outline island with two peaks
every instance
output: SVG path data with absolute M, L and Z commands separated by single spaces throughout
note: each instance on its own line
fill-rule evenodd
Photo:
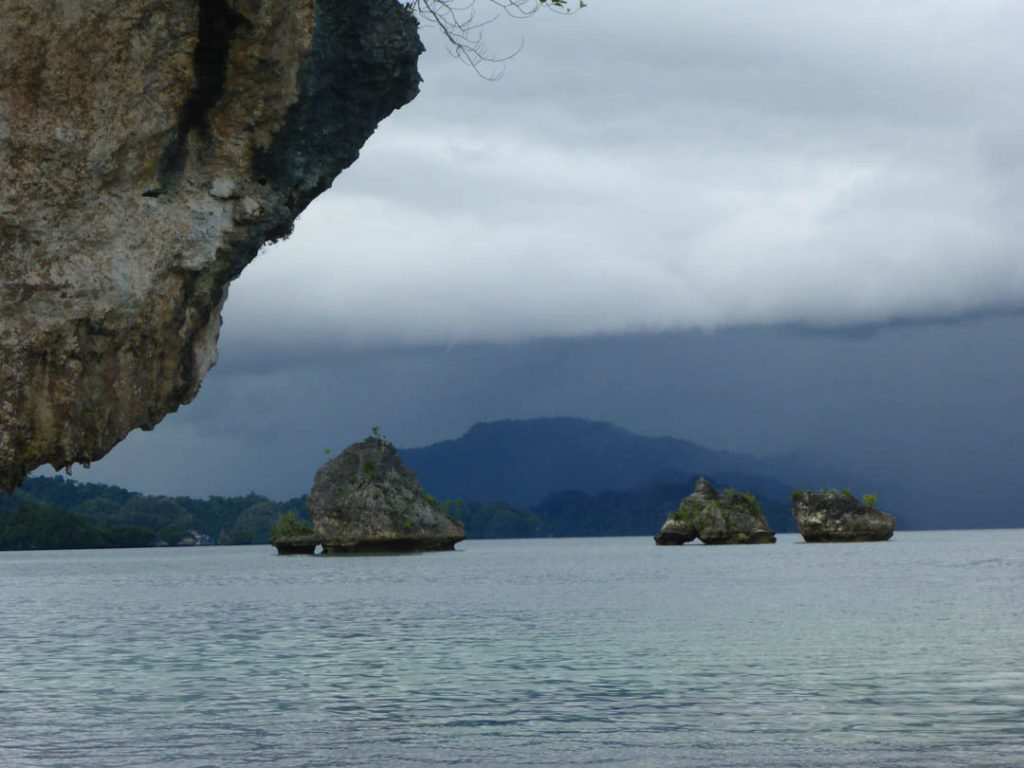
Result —
M 698 538 L 705 544 L 751 544 L 774 543 L 776 538 L 765 517 L 754 494 L 729 489 L 719 492 L 711 482 L 702 477 L 698 481 L 694 492 L 683 500 L 678 511 L 671 514 L 662 529 L 655 537 L 657 545 L 683 544 Z

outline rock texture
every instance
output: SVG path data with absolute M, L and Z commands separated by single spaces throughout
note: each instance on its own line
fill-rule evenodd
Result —
M 387 440 L 371 437 L 346 449 L 341 455 L 325 464 L 317 473 L 307 503 L 315 529 L 325 554 L 358 552 L 450 550 L 466 536 L 463 523 L 443 514 L 437 502 L 423 492 L 414 473 L 403 464 L 396 449 Z
M 799 531 L 806 542 L 841 542 L 884 541 L 891 538 L 897 523 L 896 518 L 861 501 L 848 492 L 829 490 L 818 492 L 798 491 L 793 494 L 793 515 Z
M 681 545 L 692 541 L 697 538 L 697 528 L 690 522 L 670 516 L 666 521 L 659 533 L 654 536 L 657 545 Z M 677 516 L 680 513 L 672 513 Z
M 278 554 L 283 555 L 294 555 L 298 554 L 307 555 L 313 555 L 318 544 L 318 541 L 314 533 L 310 532 L 305 534 L 286 534 L 273 537 L 270 542 L 277 550 Z
M 731 489 L 720 492 L 707 479 L 699 478 L 694 493 L 682 500 L 679 510 L 671 515 L 655 539 L 658 544 L 683 544 L 696 538 L 707 544 L 748 544 L 775 543 L 775 536 L 754 497 Z
M 282 515 L 273 528 L 271 535 L 270 544 L 276 548 L 279 554 L 283 555 L 304 554 L 313 555 L 319 542 L 312 526 L 304 520 L 298 519 L 294 512 L 289 511 Z
M 135 427 L 151 428 L 167 413 L 193 398 L 215 359 L 221 309 L 230 283 L 266 241 L 287 236 L 298 213 L 352 161 L 379 121 L 417 94 L 419 42 L 414 18 L 396 0 L 4 0 L 0 8 L 0 489 L 11 490 L 31 469 L 48 462 L 58 468 L 99 458 Z

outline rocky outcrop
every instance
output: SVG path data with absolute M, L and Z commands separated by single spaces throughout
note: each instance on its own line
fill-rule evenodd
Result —
M 272 538 L 270 543 L 277 549 L 278 554 L 283 555 L 313 555 L 318 544 L 318 540 L 313 532 L 302 534 L 288 534 L 277 536 Z
M 423 492 L 414 473 L 403 464 L 396 449 L 387 440 L 371 437 L 346 449 L 341 455 L 325 464 L 317 473 L 307 503 L 317 536 L 325 554 L 368 552 L 449 550 L 465 537 L 465 528 L 461 522 L 445 515 L 436 501 Z
M 761 510 L 756 498 L 751 494 L 729 489 L 719 492 L 707 479 L 699 478 L 694 493 L 681 501 L 679 510 L 671 515 L 655 539 L 657 544 L 682 544 L 697 538 L 706 544 L 748 544 L 775 543 L 775 536 Z
M 692 541 L 697 538 L 697 530 L 692 523 L 681 519 L 676 519 L 678 512 L 672 514 L 666 521 L 659 533 L 654 536 L 657 545 L 681 545 Z
M 793 515 L 799 531 L 806 542 L 843 542 L 884 541 L 891 538 L 897 523 L 896 517 L 874 508 L 873 499 L 867 499 L 873 503 L 859 500 L 847 491 L 827 490 L 819 492 L 801 491 L 793 493 Z
M 32 468 L 48 462 L 58 468 L 99 458 L 135 427 L 152 428 L 164 415 L 192 399 L 216 357 L 216 343 L 227 287 L 265 242 L 287 236 L 298 213 L 351 162 L 381 119 L 416 95 L 418 84 L 416 61 L 421 49 L 413 16 L 396 0 L 4 0 L 0 13 L 0 475 L 0 489 L 11 490 Z
M 314 554 L 319 541 L 312 526 L 308 522 L 298 519 L 294 512 L 290 511 L 283 514 L 274 526 L 271 532 L 270 544 L 275 547 L 280 555 L 306 554 L 310 555 Z

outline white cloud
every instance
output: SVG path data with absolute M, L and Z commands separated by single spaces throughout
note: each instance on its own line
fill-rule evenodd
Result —
M 527 46 L 498 83 L 483 82 L 435 49 L 421 62 L 426 82 L 417 100 L 383 123 L 355 166 L 303 214 L 292 238 L 263 253 L 231 290 L 225 334 L 281 340 L 327 337 L 353 344 L 454 342 L 800 321 L 832 326 L 1024 304 L 1024 274 L 1015 230 L 1022 199 L 1020 76 L 1024 63 L 1019 41 L 1024 13 L 1016 4 L 989 2 L 786 3 L 714 2 L 627 4 L 596 0 L 571 19 L 541 15 L 511 31 L 527 36 Z

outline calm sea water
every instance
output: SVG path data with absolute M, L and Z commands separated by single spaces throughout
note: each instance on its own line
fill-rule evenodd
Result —
M 882 544 L 807 545 L 785 534 L 773 547 L 655 547 L 649 538 L 463 542 L 456 553 L 366 557 L 279 557 L 268 547 L 17 553 L 0 553 L 0 764 L 6 768 L 57 766 L 295 766 L 759 766 L 1024 766 L 1024 530 L 1007 531 L 903 533 Z

